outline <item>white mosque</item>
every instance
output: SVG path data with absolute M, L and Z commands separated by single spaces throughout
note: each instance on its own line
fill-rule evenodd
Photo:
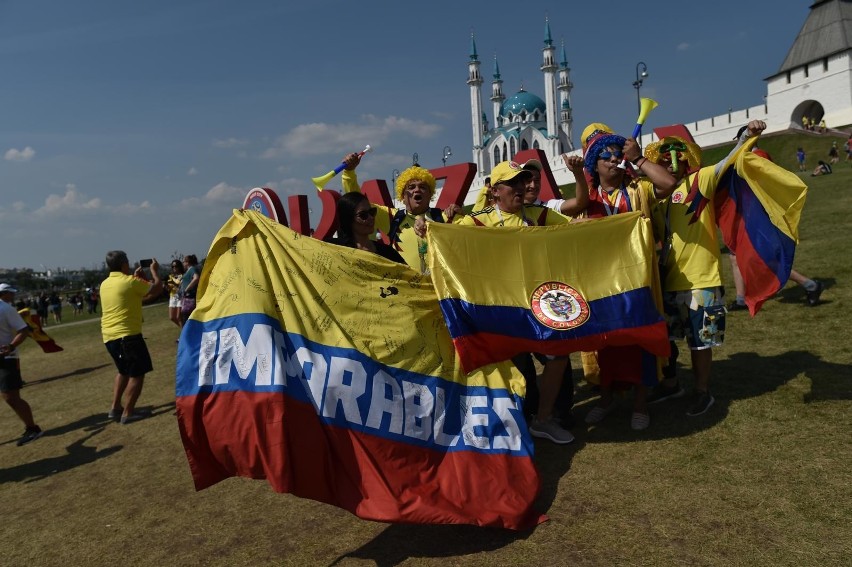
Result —
M 778 71 L 766 78 L 767 90 L 763 104 L 704 119 L 683 122 L 700 146 L 706 147 L 729 142 L 739 127 L 751 120 L 758 119 L 768 122 L 766 133 L 802 128 L 802 116 L 826 121 L 829 128 L 852 125 L 852 0 L 823 0 L 812 2 L 809 14 Z M 473 161 L 478 167 L 472 187 L 480 187 L 495 163 L 511 158 L 521 150 L 540 149 L 545 153 L 557 184 L 562 185 L 574 182 L 573 175 L 566 169 L 560 158 L 561 153 L 579 152 L 579 142 L 575 148 L 573 137 L 570 70 L 563 45 L 558 64 L 549 24 L 546 20 L 541 68 L 544 78 L 544 99 L 524 89 L 508 97 L 503 94 L 499 65 L 495 56 L 491 89 L 492 119 L 490 125 L 482 105 L 480 63 L 473 36 L 468 65 L 468 84 L 470 89 L 473 142 Z M 656 139 L 654 133 L 647 133 L 640 142 L 644 145 Z M 471 190 L 469 200 L 477 193 Z

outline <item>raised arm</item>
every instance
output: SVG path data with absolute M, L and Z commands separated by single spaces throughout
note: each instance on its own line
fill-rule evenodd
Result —
M 655 189 L 655 195 L 659 198 L 665 198 L 672 194 L 678 183 L 674 176 L 663 166 L 655 163 L 642 156 L 640 148 L 636 140 L 632 138 L 628 138 L 625 143 L 624 148 L 624 157 L 628 160 L 642 173 L 651 181 Z
M 758 120 L 754 120 L 748 123 L 747 127 L 739 137 L 736 144 L 728 155 L 714 166 L 714 177 L 718 177 L 733 161 L 744 144 L 749 138 L 759 136 L 766 128 L 766 122 Z
M 341 174 L 341 182 L 344 193 L 355 192 L 360 192 L 360 187 L 355 169 L 359 165 L 361 158 L 358 153 L 350 153 L 344 157 L 342 161 L 347 165 Z
M 583 158 L 579 156 L 563 154 L 562 157 L 565 164 L 575 177 L 575 197 L 565 200 L 562 204 L 559 211 L 564 215 L 573 217 L 584 211 L 587 207 L 589 203 L 589 189 L 583 167 Z

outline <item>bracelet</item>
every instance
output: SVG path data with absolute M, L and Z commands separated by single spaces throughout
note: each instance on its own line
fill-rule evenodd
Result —
M 638 163 L 642 160 L 648 160 L 645 157 L 640 155 L 639 157 L 632 161 L 632 163 L 638 167 L 640 167 L 642 166 Z

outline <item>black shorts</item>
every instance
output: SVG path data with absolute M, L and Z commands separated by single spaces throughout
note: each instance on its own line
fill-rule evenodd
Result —
M 141 377 L 145 374 L 153 370 L 152 362 L 150 356 L 147 346 L 142 335 L 138 334 L 125 337 L 107 342 L 105 345 L 107 349 L 114 361 L 117 369 L 120 374 L 131 377 Z
M 0 357 L 0 392 L 6 393 L 12 391 L 19 390 L 23 387 L 23 383 L 20 371 L 20 360 L 17 358 Z

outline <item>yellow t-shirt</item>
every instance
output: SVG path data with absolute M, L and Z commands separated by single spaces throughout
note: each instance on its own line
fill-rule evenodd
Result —
M 140 334 L 142 327 L 142 299 L 148 292 L 151 286 L 150 282 L 119 272 L 110 272 L 108 278 L 102 282 L 100 289 L 100 296 L 102 312 L 101 323 L 102 336 L 105 343 L 109 341 L 132 335 Z
M 707 166 L 690 175 L 681 182 L 669 198 L 661 202 L 662 215 L 668 218 L 671 235 L 671 247 L 663 273 L 663 291 L 682 291 L 721 286 L 720 250 L 713 201 L 717 183 L 713 166 Z M 694 213 L 688 211 L 692 203 L 686 200 L 697 175 L 698 188 L 705 201 L 697 218 L 693 223 Z

